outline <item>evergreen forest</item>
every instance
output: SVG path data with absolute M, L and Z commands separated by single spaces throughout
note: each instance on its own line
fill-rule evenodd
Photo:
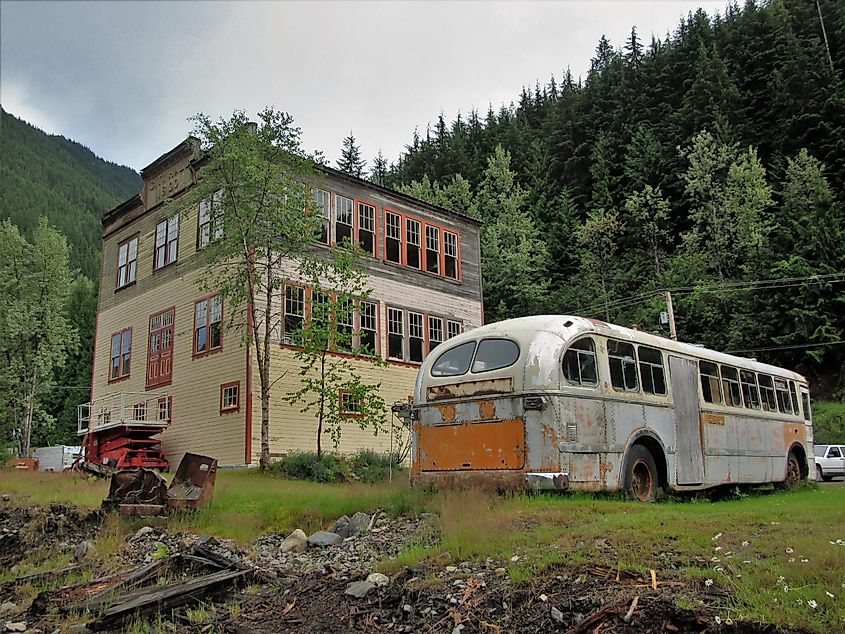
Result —
M 515 103 L 481 114 L 474 109 L 447 123 L 442 115 L 422 134 L 415 132 L 402 157 L 384 173 L 377 156 L 371 176 L 417 196 L 479 217 L 484 223 L 482 244 L 485 303 L 487 321 L 534 313 L 573 313 L 669 334 L 658 318 L 666 308 L 665 290 L 671 290 L 680 339 L 798 369 L 814 378 L 817 394 L 845 396 L 845 197 L 845 2 L 831 0 L 774 0 L 728 5 L 723 15 L 689 14 L 671 34 L 644 42 L 635 27 L 620 48 L 601 37 L 585 78 L 575 78 L 568 70 L 522 91 Z

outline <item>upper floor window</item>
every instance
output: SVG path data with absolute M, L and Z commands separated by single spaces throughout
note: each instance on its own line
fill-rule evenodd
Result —
M 458 237 L 456 233 L 444 231 L 444 275 L 449 278 L 454 279 L 459 279 L 458 266 L 459 259 L 458 256 Z
M 178 249 L 179 217 L 178 214 L 174 216 L 158 223 L 156 227 L 155 250 L 155 269 L 159 269 L 176 261 Z
M 321 189 L 314 189 L 313 196 L 314 203 L 318 214 L 320 214 L 321 220 L 318 240 L 323 244 L 331 245 L 331 198 L 329 192 Z
M 109 381 L 112 381 L 129 377 L 130 373 L 132 334 L 132 329 L 128 328 L 113 334 L 111 340 L 111 359 Z
M 437 347 L 443 340 L 444 336 L 443 319 L 439 317 L 428 316 L 428 350 L 429 352 Z
M 385 260 L 398 264 L 402 263 L 401 255 L 402 247 L 402 219 L 400 215 L 386 210 L 385 215 Z
M 305 288 L 292 285 L 285 285 L 284 314 L 283 329 L 284 327 L 283 342 L 289 344 L 293 344 L 297 333 L 301 331 L 303 327 L 305 318 Z
M 120 243 L 118 247 L 117 278 L 117 288 L 122 288 L 135 282 L 137 273 L 138 235 L 131 238 Z
M 563 371 L 565 379 L 571 384 L 586 386 L 594 386 L 598 384 L 598 376 L 594 343 L 591 338 L 586 337 L 572 344 L 563 356 Z
M 345 241 L 350 243 L 353 241 L 354 229 L 354 222 L 353 201 L 351 199 L 338 195 L 336 197 L 336 212 L 335 235 L 335 240 L 337 244 L 341 244 Z
M 375 256 L 376 246 L 375 237 L 376 233 L 375 226 L 375 206 L 362 202 L 358 202 L 358 243 L 362 250 L 371 255 Z
M 213 194 L 211 199 L 201 201 L 199 205 L 198 232 L 198 248 L 203 248 L 213 241 L 220 239 L 223 235 L 222 200 L 222 191 L 219 190 Z
M 434 226 L 426 225 L 426 271 L 436 274 L 440 274 L 440 229 Z
M 405 265 L 417 269 L 421 269 L 421 222 L 408 218 L 406 220 L 406 250 Z
M 219 294 L 209 298 L 201 300 L 195 304 L 194 352 L 195 356 L 202 355 L 220 349 L 222 345 L 222 301 Z

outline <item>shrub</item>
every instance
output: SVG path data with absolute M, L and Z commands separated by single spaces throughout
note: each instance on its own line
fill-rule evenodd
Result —
M 394 455 L 377 453 L 371 450 L 362 450 L 349 458 L 352 476 L 366 483 L 373 483 L 385 480 L 389 477 L 391 466 L 394 474 L 401 470 L 401 466 Z
M 273 463 L 272 467 L 273 471 L 288 478 L 306 480 L 325 483 L 342 482 L 348 480 L 348 467 L 343 458 L 337 454 L 323 453 L 319 459 L 315 452 L 293 452 Z

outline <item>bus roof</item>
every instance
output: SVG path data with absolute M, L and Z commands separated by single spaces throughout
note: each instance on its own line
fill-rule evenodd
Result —
M 544 332 L 559 336 L 565 343 L 580 335 L 591 333 L 645 345 L 703 360 L 730 365 L 745 369 L 776 375 L 780 377 L 806 383 L 806 379 L 801 375 L 792 371 L 744 357 L 727 354 L 696 345 L 677 341 L 661 336 L 604 322 L 599 320 L 567 315 L 540 315 L 505 320 L 488 324 L 466 332 L 448 341 L 449 347 L 462 341 L 485 337 L 508 336 L 518 339 L 533 338 L 535 333 Z

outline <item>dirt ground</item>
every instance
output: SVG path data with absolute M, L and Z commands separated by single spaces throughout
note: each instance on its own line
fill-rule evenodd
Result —
M 237 566 L 254 566 L 254 575 L 215 593 L 191 597 L 187 604 L 159 615 L 149 612 L 138 615 L 166 632 L 297 633 L 387 632 L 503 633 L 564 632 L 573 633 L 656 632 L 776 632 L 772 626 L 724 621 L 718 617 L 729 596 L 679 578 L 649 579 L 632 572 L 562 564 L 547 569 L 527 582 L 511 581 L 501 561 L 466 562 L 453 566 L 426 562 L 403 570 L 359 599 L 346 593 L 351 582 L 363 579 L 361 568 L 347 568 L 341 550 L 312 549 L 268 575 L 254 553 L 213 540 L 150 529 L 148 536 L 130 541 L 112 560 L 90 559 L 87 578 L 142 566 L 162 544 L 172 553 L 200 542 Z M 100 512 L 80 512 L 69 505 L 0 509 L 0 556 L 4 570 L 9 570 L 34 549 L 64 549 L 71 552 L 83 541 L 95 539 L 105 516 Z M 67 613 L 45 612 L 29 605 L 13 580 L 0 586 L 0 603 L 11 602 L 18 607 L 0 617 L 0 625 L 23 621 L 29 633 L 68 631 Z M 409 518 L 385 520 L 381 532 L 368 537 L 378 546 L 389 536 L 409 531 Z M 74 632 L 85 631 L 77 614 Z M 202 617 L 188 611 L 202 604 Z M 45 594 L 52 590 L 44 586 L 36 589 Z

